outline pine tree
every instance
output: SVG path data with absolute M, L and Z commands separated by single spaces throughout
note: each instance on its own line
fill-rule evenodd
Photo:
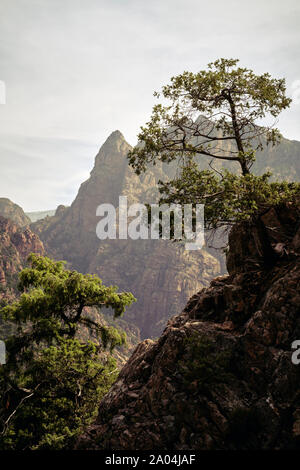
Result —
M 0 317 L 15 324 L 15 333 L 6 341 L 7 357 L 6 364 L 0 367 L 0 449 L 56 449 L 67 448 L 87 424 L 95 417 L 100 399 L 117 377 L 116 361 L 110 354 L 114 347 L 125 343 L 126 339 L 125 333 L 112 327 L 108 327 L 91 319 L 87 313 L 86 307 L 111 308 L 115 317 L 122 315 L 126 308 L 135 300 L 132 294 L 126 292 L 118 293 L 116 287 L 105 287 L 99 277 L 65 269 L 64 262 L 55 262 L 48 258 L 33 254 L 29 256 L 30 267 L 21 271 L 19 289 L 23 292 L 18 300 L 0 309 Z M 88 327 L 97 341 L 82 342 L 79 334 L 81 326 Z

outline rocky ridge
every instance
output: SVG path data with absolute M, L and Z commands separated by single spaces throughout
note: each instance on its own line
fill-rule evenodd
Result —
M 31 222 L 30 218 L 26 215 L 22 208 L 7 198 L 0 198 L 0 216 L 4 217 L 11 220 L 21 227 L 28 226 L 29 226 Z
M 279 449 L 298 448 L 300 443 L 300 394 L 299 389 L 300 367 L 291 362 L 291 343 L 300 337 L 300 266 L 299 259 L 300 241 L 299 206 L 286 205 L 269 209 L 254 222 L 241 224 L 233 228 L 229 237 L 230 248 L 227 263 L 229 275 L 214 279 L 209 288 L 203 289 L 191 298 L 183 312 L 170 320 L 161 337 L 156 341 L 146 340 L 139 344 L 120 374 L 118 380 L 100 403 L 98 417 L 77 443 L 77 448 L 92 449 L 139 450 L 170 449 L 174 450 L 231 449 Z
M 0 217 L 0 299 L 5 297 L 7 298 L 13 295 L 16 290 L 19 271 L 25 267 L 27 257 L 32 252 L 44 255 L 45 253 L 44 246 L 36 234 L 31 231 L 28 227 L 24 229 L 12 221 L 1 216 Z
M 66 259 L 75 270 L 97 274 L 105 284 L 117 285 L 122 290 L 133 292 L 138 301 L 126 311 L 126 319 L 140 328 L 142 337 L 157 336 L 161 333 L 169 317 L 179 312 L 193 293 L 208 284 L 210 280 L 220 272 L 219 261 L 205 250 L 187 252 L 183 246 L 162 240 L 108 240 L 100 241 L 96 236 L 96 225 L 100 219 L 96 215 L 96 208 L 103 203 L 109 203 L 118 208 L 119 196 L 127 196 L 128 205 L 138 202 L 146 203 L 158 202 L 157 181 L 168 177 L 166 172 L 175 170 L 161 164 L 151 168 L 145 175 L 137 176 L 128 164 L 127 155 L 131 147 L 118 130 L 111 134 L 98 153 L 90 178 L 81 185 L 76 198 L 70 207 L 66 208 L 62 206 L 58 208 L 54 217 L 48 217 L 31 225 L 32 228 L 44 242 L 47 252 L 56 259 Z

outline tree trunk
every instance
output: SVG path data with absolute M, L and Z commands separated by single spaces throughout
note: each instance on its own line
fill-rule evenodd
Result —
M 243 155 L 244 151 L 243 145 L 238 126 L 236 114 L 235 105 L 230 93 L 229 89 L 227 92 L 223 93 L 223 96 L 228 100 L 230 107 L 232 122 L 234 133 L 235 139 L 239 152 Z M 243 176 L 250 174 L 245 157 L 241 155 L 238 160 L 241 166 Z

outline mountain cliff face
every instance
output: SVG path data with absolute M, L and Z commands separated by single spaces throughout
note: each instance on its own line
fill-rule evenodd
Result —
M 127 318 L 141 329 L 142 337 L 154 337 L 160 334 L 168 318 L 181 310 L 190 296 L 199 289 L 206 286 L 213 277 L 226 272 L 223 251 L 210 248 L 196 252 L 187 252 L 179 245 L 161 241 L 141 240 L 115 240 L 99 241 L 96 236 L 96 226 L 99 219 L 96 215 L 96 209 L 99 204 L 110 203 L 117 207 L 119 195 L 128 196 L 128 205 L 136 202 L 151 203 L 158 201 L 157 183 L 159 179 L 166 180 L 175 176 L 176 164 L 168 165 L 160 163 L 150 169 L 143 175 L 137 176 L 128 165 L 127 156 L 130 146 L 118 130 L 111 134 L 98 153 L 90 178 L 81 185 L 78 194 L 71 207 L 59 206 L 54 217 L 47 217 L 32 224 L 32 228 L 44 242 L 47 252 L 56 259 L 66 259 L 71 266 L 80 271 L 95 273 L 101 277 L 106 284 L 116 284 L 122 289 L 132 291 L 139 300 L 126 313 Z M 283 139 L 281 144 L 275 147 L 268 147 L 262 152 L 257 152 L 257 159 L 253 168 L 256 173 L 260 174 L 269 169 L 274 172 L 274 178 L 296 180 L 300 177 L 299 159 L 300 143 Z M 214 240 L 209 240 L 208 245 L 225 246 L 228 238 L 219 232 Z M 207 168 L 207 158 L 198 158 L 201 167 Z M 229 166 L 219 160 L 215 167 Z M 231 170 L 236 171 L 238 165 L 230 166 Z
M 31 222 L 35 222 L 42 219 L 46 218 L 48 216 L 54 216 L 56 211 L 54 210 L 48 210 L 46 211 L 41 211 L 27 212 L 25 213 L 28 218 L 29 216 L 29 218 Z
M 167 178 L 166 169 L 173 170 L 162 165 L 158 165 L 139 178 L 127 164 L 127 153 L 131 148 L 119 131 L 114 131 L 100 150 L 95 160 L 95 164 L 89 179 L 81 185 L 77 196 L 70 208 L 58 207 L 55 216 L 37 222 L 31 226 L 44 242 L 48 253 L 58 259 L 65 259 L 76 269 L 82 272 L 94 273 L 100 276 L 105 284 L 117 285 L 123 290 L 132 291 L 138 300 L 126 313 L 127 318 L 141 329 L 142 337 L 155 336 L 160 334 L 169 317 L 180 312 L 187 300 L 193 293 L 206 285 L 220 270 L 219 262 L 205 250 L 190 252 L 186 251 L 183 246 L 162 240 L 112 240 L 100 241 L 96 236 L 96 226 L 100 219 L 96 215 L 96 208 L 103 203 L 111 203 L 117 208 L 120 195 L 128 197 L 128 205 L 138 202 L 157 202 L 157 180 Z
M 101 403 L 97 420 L 78 441 L 77 448 L 125 450 L 180 449 L 275 449 L 296 448 L 300 442 L 300 396 L 299 391 L 300 367 L 291 362 L 291 343 L 300 338 L 300 265 L 299 261 L 300 241 L 299 207 L 285 206 L 270 209 L 255 222 L 237 226 L 231 231 L 229 239 L 230 247 L 227 263 L 229 275 L 217 278 L 209 286 L 192 297 L 181 314 L 171 319 L 158 341 L 146 340 L 139 344 L 114 385 Z
M 26 216 L 26 215 L 21 207 L 11 201 L 7 198 L 0 198 L 0 216 L 4 217 L 11 220 L 21 227 L 25 226 L 29 226 L 31 222 L 30 218 Z
M 263 151 L 258 151 L 256 160 L 252 168 L 255 174 L 261 174 L 271 170 L 272 175 L 272 179 L 279 180 L 296 181 L 300 181 L 300 161 L 299 157 L 300 151 L 300 141 L 290 140 L 282 137 L 281 141 L 279 145 L 265 147 Z
M 0 299 L 5 297 L 8 298 L 14 294 L 16 287 L 19 271 L 25 266 L 28 255 L 32 252 L 44 255 L 44 247 L 38 236 L 27 227 L 25 230 L 10 220 L 0 216 Z
M 268 145 L 264 137 L 259 141 L 255 139 L 252 143 L 254 149 L 261 142 L 263 146 L 263 150 L 256 150 L 255 161 L 250 170 L 257 175 L 261 175 L 269 171 L 272 175 L 271 179 L 276 180 L 299 181 L 300 177 L 300 161 L 299 157 L 300 151 L 300 142 L 295 140 L 290 140 L 281 136 L 280 143 L 274 146 L 271 144 Z M 233 162 L 221 160 L 214 160 L 213 167 L 219 170 L 225 168 L 235 173 L 240 171 L 240 166 L 237 162 Z M 232 141 L 223 141 L 220 143 L 216 143 L 216 148 L 223 149 L 227 152 L 235 150 Z M 208 163 L 209 161 L 206 156 L 200 155 L 196 158 L 201 169 L 210 169 Z M 194 144 L 199 143 L 204 139 L 198 137 L 192 140 Z M 222 135 L 221 131 L 216 131 L 216 136 L 221 137 Z

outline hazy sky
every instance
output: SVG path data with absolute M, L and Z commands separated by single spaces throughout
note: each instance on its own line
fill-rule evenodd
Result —
M 59 203 L 70 204 L 76 195 L 79 186 L 88 176 L 98 149 L 112 131 L 119 129 L 131 144 L 135 144 L 138 129 L 149 117 L 154 100 L 153 92 L 169 81 L 170 77 L 186 70 L 195 71 L 205 68 L 206 64 L 221 57 L 240 58 L 242 65 L 252 68 L 258 73 L 269 72 L 275 77 L 286 77 L 289 96 L 300 87 L 300 4 L 298 0 L 110 0 L 0 0 L 0 79 L 6 83 L 6 104 L 0 104 L 0 197 L 8 197 L 28 211 L 55 208 Z M 279 128 L 287 138 L 300 140 L 300 92 L 298 98 L 280 118 Z

